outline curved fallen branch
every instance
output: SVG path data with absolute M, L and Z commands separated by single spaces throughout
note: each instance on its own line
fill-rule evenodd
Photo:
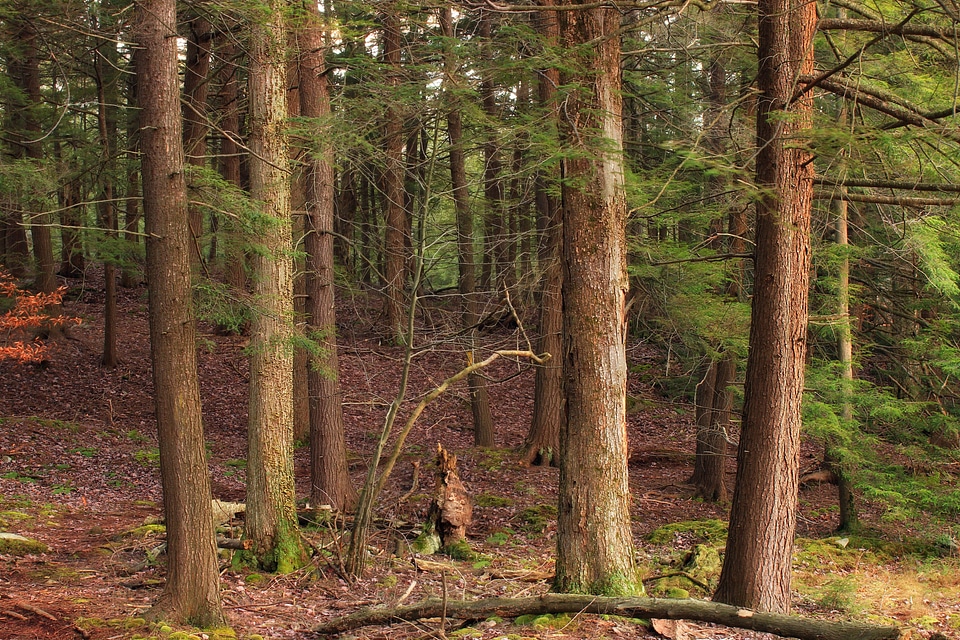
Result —
M 826 621 L 780 614 L 756 612 L 724 604 L 688 599 L 623 598 L 559 594 L 548 594 L 538 597 L 517 599 L 497 598 L 470 601 L 444 600 L 431 598 L 414 605 L 404 607 L 365 609 L 320 625 L 312 630 L 313 637 L 321 637 L 340 633 L 365 626 L 391 624 L 396 622 L 441 617 L 465 619 L 483 619 L 491 616 L 510 617 L 533 614 L 584 613 L 617 615 L 627 617 L 694 620 L 720 624 L 806 640 L 896 640 L 899 636 L 899 629 L 854 623 Z

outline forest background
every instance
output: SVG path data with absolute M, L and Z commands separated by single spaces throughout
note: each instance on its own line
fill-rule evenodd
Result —
M 108 380 L 142 362 L 146 346 L 129 325 L 147 280 L 159 433 L 138 462 L 160 462 L 169 571 L 150 617 L 213 626 L 223 621 L 208 464 L 196 362 L 225 348 L 250 391 L 231 411 L 249 416 L 245 451 L 226 459 L 247 484 L 216 497 L 246 499 L 245 539 L 230 557 L 236 575 L 300 572 L 320 562 L 347 583 L 369 571 L 371 544 L 386 545 L 384 530 L 415 535 L 384 515 L 384 504 L 422 500 L 416 519 L 433 518 L 439 540 L 427 548 L 485 563 L 461 543 L 472 509 L 449 513 L 443 504 L 466 500 L 456 482 L 439 483 L 435 510 L 413 480 L 402 491 L 390 477 L 399 461 L 432 455 L 442 393 L 464 380 L 469 442 L 450 447 L 470 469 L 489 462 L 561 467 L 558 485 L 541 492 L 560 499 L 511 510 L 513 498 L 486 492 L 473 505 L 556 521 L 556 589 L 625 595 L 672 588 L 769 611 L 788 611 L 800 461 L 801 391 L 805 470 L 837 486 L 835 502 L 808 532 L 819 536 L 836 527 L 846 536 L 814 548 L 842 565 L 848 545 L 890 561 L 905 557 L 945 580 L 957 547 L 957 308 L 957 6 L 949 2 L 809 5 L 769 2 L 418 6 L 395 3 L 310 5 L 185 3 L 112 4 L 52 2 L 3 3 L 3 159 L 0 169 L 2 265 L 32 296 L 10 284 L 4 385 L 21 386 L 6 409 L 2 529 L 33 530 L 40 512 L 77 490 L 44 474 L 70 470 L 17 442 L 18 434 L 92 427 L 28 396 L 43 375 L 67 379 L 65 363 L 90 360 L 88 327 L 103 327 L 96 360 Z M 724 533 L 712 532 L 733 497 L 728 569 L 675 576 L 636 564 L 635 543 L 650 517 L 627 497 L 640 467 L 665 461 L 693 463 L 668 483 L 684 486 L 671 500 L 700 500 L 718 521 L 680 526 L 684 545 L 697 536 L 722 549 Z M 946 631 L 960 619 L 941 608 L 888 619 L 877 604 L 857 610 L 858 581 L 845 577 L 812 585 L 839 609 Z M 670 445 L 629 450 L 623 429 L 664 403 L 693 411 L 687 453 L 661 428 L 643 436 Z M 383 431 L 344 418 L 344 386 L 390 369 L 396 383 L 361 401 L 377 408 Z M 736 443 L 780 453 L 787 462 L 756 467 L 772 488 L 729 478 Z M 520 426 L 500 414 L 504 390 L 526 389 L 533 407 Z M 294 442 L 309 444 L 309 490 L 295 491 Z M 337 359 L 344 339 L 361 358 L 367 374 L 351 378 Z M 312 561 L 297 520 L 323 513 Z M 749 581 L 767 568 L 788 578 L 778 594 Z M 109 428 L 152 441 L 153 429 L 116 423 L 110 401 Z M 611 367 L 592 347 L 628 346 Z M 748 357 L 800 364 L 789 371 L 748 363 Z M 756 506 L 783 496 L 788 506 L 766 516 Z M 766 306 L 779 290 L 792 295 L 779 310 Z M 578 508 L 604 526 L 577 527 Z M 47 494 L 20 491 L 37 480 Z M 749 533 L 779 531 L 780 541 Z M 774 294 L 760 294 L 769 274 Z

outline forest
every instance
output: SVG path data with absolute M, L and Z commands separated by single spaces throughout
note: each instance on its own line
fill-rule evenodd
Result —
M 406 3 L 399 0 L 133 0 L 0 0 L 0 512 L 0 638 L 31 639 L 496 638 L 956 638 L 960 633 L 960 6 L 956 0 L 542 0 Z

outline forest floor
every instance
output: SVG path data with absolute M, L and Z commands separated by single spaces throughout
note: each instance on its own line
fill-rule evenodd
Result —
M 0 639 L 90 639 L 167 638 L 172 630 L 144 624 L 138 617 L 159 595 L 164 575 L 160 520 L 162 509 L 153 407 L 145 289 L 121 290 L 119 328 L 120 367 L 101 368 L 103 294 L 99 278 L 91 282 L 74 281 L 65 310 L 83 322 L 57 341 L 46 367 L 0 362 L 0 531 L 22 534 L 46 544 L 46 553 L 0 556 Z M 428 407 L 411 434 L 403 461 L 378 504 L 378 527 L 370 542 L 376 552 L 363 579 L 348 584 L 338 574 L 342 522 L 304 534 L 323 549 L 308 569 L 285 577 L 233 571 L 224 557 L 221 585 L 229 622 L 239 638 L 303 638 L 312 627 L 365 606 L 411 604 L 429 596 L 471 599 L 542 594 L 549 590 L 555 546 L 556 468 L 524 467 L 519 451 L 531 417 L 534 373 L 529 364 L 501 361 L 487 371 L 496 427 L 497 449 L 474 448 L 466 389 L 454 388 Z M 851 539 L 832 537 L 836 519 L 835 486 L 811 484 L 801 490 L 794 586 L 796 611 L 807 616 L 900 624 L 915 638 L 960 637 L 960 563 L 929 544 L 940 532 L 923 523 L 889 521 L 882 505 L 862 502 L 861 513 L 870 534 Z M 685 481 L 691 472 L 694 446 L 693 407 L 662 396 L 651 382 L 665 371 L 664 355 L 648 344 L 629 343 L 631 408 L 628 427 L 634 535 L 649 594 L 710 595 L 677 573 L 696 542 L 722 549 L 727 506 L 696 501 Z M 352 477 L 358 485 L 398 384 L 402 351 L 380 340 L 367 297 L 342 295 L 339 305 L 340 366 Z M 199 351 L 204 417 L 215 498 L 227 501 L 244 500 L 247 369 L 243 336 L 223 336 L 201 323 Z M 479 556 L 468 562 L 435 555 L 424 565 L 406 546 L 424 517 L 435 485 L 431 469 L 437 442 L 459 455 L 462 477 L 476 504 L 468 541 Z M 489 620 L 465 630 L 438 620 L 361 629 L 349 635 L 361 638 L 418 638 L 443 635 L 482 638 L 663 638 L 644 624 L 620 618 L 577 615 L 510 621 Z M 463 356 L 447 341 L 444 313 L 433 311 L 434 327 L 417 337 L 427 347 L 415 358 L 408 398 L 415 399 L 460 368 Z M 761 634 L 691 623 L 673 638 L 756 638 Z M 502 328 L 484 336 L 485 346 L 524 346 L 516 334 Z M 308 450 L 296 449 L 297 495 L 307 495 Z M 804 444 L 802 468 L 817 468 L 818 446 Z M 713 586 L 717 566 L 685 569 Z M 408 498 L 415 462 L 420 462 L 420 482 Z

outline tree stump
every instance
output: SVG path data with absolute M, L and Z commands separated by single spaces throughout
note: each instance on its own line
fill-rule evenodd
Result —
M 440 538 L 441 547 L 446 548 L 465 540 L 467 527 L 472 523 L 472 501 L 457 471 L 457 456 L 448 452 L 438 442 L 437 451 L 437 487 L 435 496 L 430 508 L 426 529 L 432 525 Z

